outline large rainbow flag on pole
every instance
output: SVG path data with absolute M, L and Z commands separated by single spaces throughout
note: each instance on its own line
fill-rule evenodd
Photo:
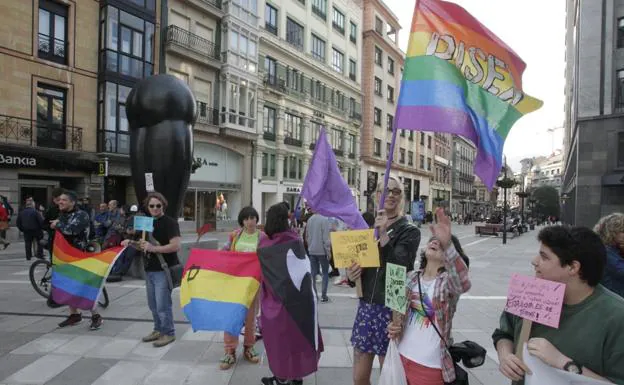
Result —
M 451 2 L 436 0 L 417 0 L 414 13 L 397 110 L 388 166 L 389 172 L 397 129 L 452 133 L 460 135 L 472 141 L 478 148 L 475 164 L 475 172 L 488 188 L 492 188 L 500 172 L 504 142 L 513 124 L 522 116 L 540 108 L 543 102 L 524 94 L 522 87 L 522 75 L 526 65 L 515 52 L 463 8 Z
M 82 251 L 70 245 L 63 235 L 56 231 L 53 247 L 52 287 L 51 296 L 56 303 L 70 306 L 79 309 L 90 310 L 95 307 L 105 281 L 116 259 L 121 255 L 125 248 L 121 247 L 110 248 L 100 252 L 91 253 Z
M 238 335 L 244 323 L 247 312 L 252 305 L 260 287 L 261 269 L 257 254 L 203 249 L 192 249 L 184 270 L 180 290 L 180 303 L 186 317 L 190 322 L 194 331 L 202 330 L 209 331 L 224 331 L 234 335 Z

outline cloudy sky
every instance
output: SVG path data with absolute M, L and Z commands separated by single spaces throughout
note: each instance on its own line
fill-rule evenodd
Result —
M 507 138 L 504 151 L 512 168 L 516 169 L 520 159 L 530 156 L 548 154 L 554 149 L 562 148 L 563 132 L 559 129 L 549 134 L 548 129 L 562 127 L 564 118 L 565 22 L 565 2 L 560 0 L 451 0 L 463 7 L 504 41 L 528 64 L 523 77 L 523 88 L 525 93 L 544 101 L 544 106 L 539 110 L 523 117 L 514 125 Z M 399 18 L 403 30 L 399 34 L 400 47 L 405 51 L 407 47 L 415 0 L 383 0 Z

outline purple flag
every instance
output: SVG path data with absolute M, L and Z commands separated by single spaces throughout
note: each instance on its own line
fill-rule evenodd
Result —
M 319 135 L 308 171 L 305 178 L 301 195 L 307 202 L 310 208 L 315 212 L 328 217 L 334 217 L 340 219 L 351 229 L 368 229 L 367 225 L 359 211 L 350 189 L 340 173 L 334 153 L 327 139 L 325 130 L 321 129 Z

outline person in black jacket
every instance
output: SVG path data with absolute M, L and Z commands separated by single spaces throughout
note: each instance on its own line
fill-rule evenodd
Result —
M 360 299 L 352 333 L 351 342 L 354 348 L 354 385 L 370 385 L 370 377 L 375 356 L 379 357 L 380 364 L 383 364 L 389 341 L 387 329 L 392 319 L 392 311 L 385 307 L 385 290 L 386 264 L 390 263 L 405 266 L 408 272 L 414 269 L 414 265 L 420 241 L 420 232 L 418 228 L 409 222 L 403 213 L 403 204 L 405 200 L 402 183 L 390 176 L 386 191 L 383 211 L 379 211 L 373 226 L 377 229 L 379 240 L 380 268 L 362 268 L 356 264 L 347 269 L 349 281 L 354 282 L 361 277 L 363 295 Z M 382 183 L 377 190 L 379 194 L 383 187 Z
M 60 213 L 59 206 L 60 197 L 66 190 L 62 188 L 55 188 L 52 192 L 53 201 L 49 208 L 46 211 L 44 217 L 44 228 L 48 234 L 48 238 L 47 247 L 49 251 L 52 260 L 53 241 L 54 239 L 55 229 L 51 227 L 51 223 L 59 218 Z
M 35 208 L 35 204 L 31 197 L 28 197 L 25 202 L 24 209 L 19 212 L 17 217 L 16 226 L 24 235 L 25 254 L 27 260 L 32 260 L 32 255 L 33 245 L 35 245 L 36 253 L 36 258 L 43 259 L 43 249 L 39 243 L 43 236 L 43 218 Z

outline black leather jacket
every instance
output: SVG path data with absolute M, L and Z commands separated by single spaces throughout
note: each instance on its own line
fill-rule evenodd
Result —
M 380 268 L 363 268 L 361 277 L 362 281 L 363 300 L 380 305 L 385 305 L 385 299 L 386 263 L 391 263 L 406 266 L 408 272 L 413 270 L 421 237 L 420 232 L 416 225 L 412 224 L 404 217 L 392 224 L 387 230 L 390 240 L 385 246 L 379 248 L 380 254 Z

